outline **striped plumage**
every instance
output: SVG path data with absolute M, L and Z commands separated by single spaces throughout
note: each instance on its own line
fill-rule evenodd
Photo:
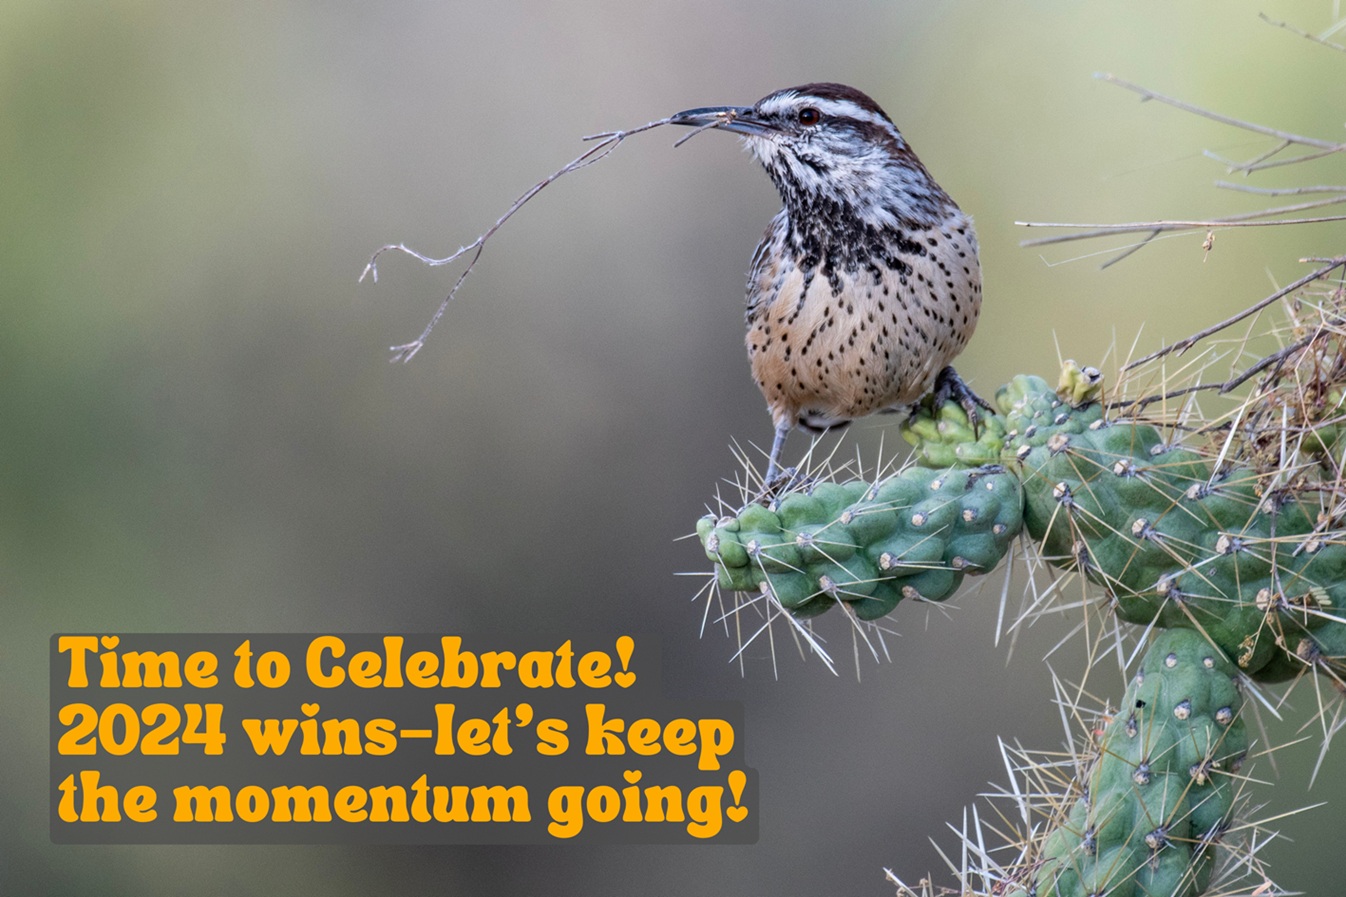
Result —
M 785 436 L 796 424 L 820 430 L 880 411 L 905 409 L 931 391 L 951 360 L 965 347 L 975 328 L 982 299 L 976 237 L 972 223 L 929 174 L 883 110 L 865 94 L 842 84 L 816 83 L 774 92 L 750 107 L 713 107 L 690 110 L 673 117 L 674 123 L 717 127 L 740 134 L 774 183 L 784 202 L 754 254 L 747 290 L 747 347 L 753 373 L 777 427 L 767 479 L 773 478 Z M 945 377 L 956 393 L 962 385 L 950 367 Z

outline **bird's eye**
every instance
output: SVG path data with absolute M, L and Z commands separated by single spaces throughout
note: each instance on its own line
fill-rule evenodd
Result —
M 798 112 L 797 119 L 801 125 L 810 126 L 818 124 L 821 118 L 821 114 L 818 109 L 811 107 L 805 107 Z

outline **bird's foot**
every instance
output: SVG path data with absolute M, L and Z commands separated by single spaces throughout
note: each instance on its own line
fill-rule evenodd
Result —
M 760 504 L 769 508 L 778 500 L 791 493 L 807 486 L 808 477 L 801 476 L 800 471 L 794 467 L 769 469 L 767 476 L 763 480 L 761 490 L 748 504 Z
M 982 410 L 995 414 L 996 408 L 971 390 L 952 366 L 946 366 L 937 376 L 933 393 L 933 403 L 936 408 L 949 401 L 955 401 L 966 413 L 973 431 L 974 438 L 978 437 Z

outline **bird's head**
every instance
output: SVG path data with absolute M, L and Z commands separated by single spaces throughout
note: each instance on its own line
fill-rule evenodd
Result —
M 905 223 L 939 222 L 954 204 L 933 180 L 886 113 L 869 96 L 849 86 L 832 83 L 816 83 L 775 91 L 750 106 L 721 106 L 690 109 L 671 116 L 670 123 L 731 131 L 739 135 L 773 180 L 789 213 L 815 208 L 820 204 L 837 204 L 867 224 L 882 229 Z

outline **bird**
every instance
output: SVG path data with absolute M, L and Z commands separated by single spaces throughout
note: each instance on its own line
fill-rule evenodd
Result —
M 844 84 L 819 82 L 778 90 L 750 105 L 690 108 L 667 119 L 672 124 L 727 131 L 740 137 L 776 187 L 783 205 L 768 225 L 751 261 L 746 298 L 746 346 L 753 376 L 766 401 L 776 430 L 763 481 L 769 493 L 781 473 L 780 458 L 788 435 L 796 426 L 818 433 L 879 412 L 907 411 L 932 391 L 938 400 L 957 399 L 977 426 L 977 407 L 990 408 L 965 385 L 949 362 L 965 348 L 977 325 L 982 295 L 977 236 L 972 221 L 932 177 L 885 111 L 865 93 Z

